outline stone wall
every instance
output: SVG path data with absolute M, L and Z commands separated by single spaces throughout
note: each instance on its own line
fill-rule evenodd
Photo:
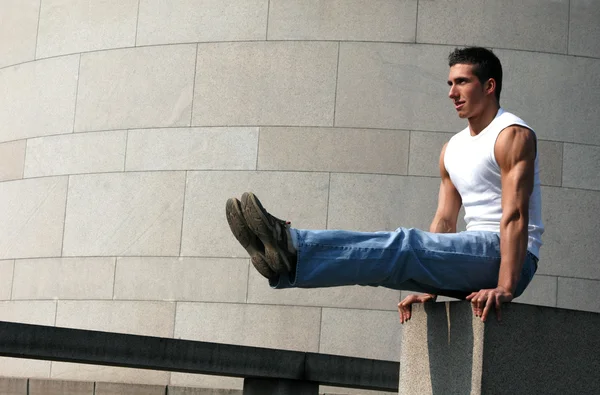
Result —
M 480 1 L 384 0 L 5 0 L 0 3 L 0 295 L 0 319 L 4 320 L 397 360 L 400 341 L 396 308 L 399 292 L 382 289 L 351 287 L 334 289 L 272 291 L 254 270 L 228 230 L 224 214 L 225 199 L 253 189 L 278 217 L 290 219 L 295 227 L 379 230 L 402 226 L 427 228 L 435 208 L 439 183 L 437 161 L 442 144 L 466 124 L 457 118 L 447 96 L 447 55 L 456 46 L 477 44 L 494 48 L 506 70 L 501 104 L 526 120 L 539 134 L 545 232 L 539 271 L 529 289 L 518 302 L 600 312 L 595 296 L 600 290 L 600 244 L 596 233 L 600 204 L 600 3 L 583 0 Z M 240 389 L 242 380 L 1 358 L 0 374 L 6 376 Z

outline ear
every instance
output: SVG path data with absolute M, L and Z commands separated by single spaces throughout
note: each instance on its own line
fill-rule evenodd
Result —
M 496 83 L 495 79 L 491 78 L 490 78 L 485 82 L 484 86 L 484 90 L 486 94 L 493 94 L 497 86 Z

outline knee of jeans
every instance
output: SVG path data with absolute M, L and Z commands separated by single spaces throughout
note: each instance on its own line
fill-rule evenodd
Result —
M 514 298 L 518 297 L 522 295 L 522 294 L 530 283 L 536 271 L 536 264 L 530 256 L 527 256 L 526 260 L 523 266 L 523 271 L 522 269 L 521 277 L 516 288 Z

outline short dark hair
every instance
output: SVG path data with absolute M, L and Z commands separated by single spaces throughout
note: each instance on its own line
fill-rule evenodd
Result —
M 451 67 L 457 64 L 468 64 L 473 65 L 473 72 L 482 84 L 486 82 L 488 79 L 493 78 L 496 83 L 495 95 L 499 103 L 500 100 L 500 95 L 502 87 L 502 67 L 499 59 L 492 51 L 482 47 L 467 47 L 462 49 L 457 48 L 448 56 L 449 66 Z

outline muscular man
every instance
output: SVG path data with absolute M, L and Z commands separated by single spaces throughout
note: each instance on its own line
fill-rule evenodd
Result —
M 230 227 L 235 237 L 249 253 L 254 266 L 274 288 L 303 287 L 307 288 L 352 285 L 382 286 L 394 289 L 421 292 L 426 295 L 410 295 L 399 303 L 400 321 L 404 322 L 410 318 L 411 303 L 429 301 L 439 294 L 470 300 L 475 314 L 484 321 L 494 306 L 500 319 L 500 305 L 523 293 L 536 271 L 542 232 L 541 203 L 536 137 L 533 131 L 523 120 L 503 110 L 499 104 L 502 81 L 502 69 L 499 59 L 486 48 L 472 47 L 456 50 L 449 55 L 449 96 L 459 116 L 468 120 L 468 127 L 453 136 L 442 149 L 439 162 L 441 177 L 437 211 L 428 232 L 416 229 L 399 228 L 392 232 L 358 232 L 338 230 L 304 230 L 291 228 L 289 223 L 270 215 L 253 193 L 245 193 L 240 201 L 234 198 L 227 200 L 226 213 Z M 466 231 L 457 233 L 457 217 L 462 204 L 465 209 Z

